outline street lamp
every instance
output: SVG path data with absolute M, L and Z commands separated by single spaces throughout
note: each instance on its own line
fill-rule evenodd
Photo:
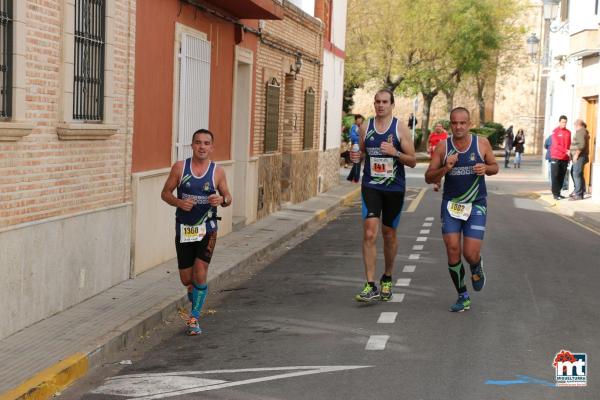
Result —
M 532 62 L 535 62 L 537 57 L 539 47 L 540 39 L 535 35 L 537 34 L 533 33 L 527 38 L 526 44 L 527 42 L 527 53 L 530 57 Z
M 557 17 L 560 0 L 543 0 L 543 18 L 548 21 L 553 20 Z

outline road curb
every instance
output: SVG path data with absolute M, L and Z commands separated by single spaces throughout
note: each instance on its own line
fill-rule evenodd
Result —
M 85 375 L 89 371 L 105 363 L 110 356 L 136 342 L 156 327 L 161 326 L 180 308 L 184 308 L 188 301 L 186 295 L 174 294 L 116 328 L 109 333 L 95 340 L 91 346 L 64 359 L 36 374 L 15 387 L 4 393 L 0 394 L 0 400 L 43 400 L 51 398 L 54 394 L 66 388 Z M 330 205 L 323 209 L 314 210 L 310 216 L 286 233 L 274 239 L 269 243 L 258 249 L 247 257 L 216 275 L 209 278 L 209 283 L 216 284 L 242 269 L 250 264 L 259 260 L 287 240 L 308 228 L 311 224 L 325 220 L 336 208 L 353 204 L 360 194 L 360 185 L 347 194 L 334 196 L 338 198 Z

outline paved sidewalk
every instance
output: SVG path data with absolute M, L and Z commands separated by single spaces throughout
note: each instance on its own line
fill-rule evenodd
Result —
M 82 303 L 35 324 L 0 341 L 0 400 L 27 399 L 47 399 L 85 374 L 88 370 L 101 365 L 108 356 L 135 342 L 149 330 L 161 324 L 180 307 L 187 306 L 187 298 L 178 276 L 176 260 L 171 260 L 130 280 L 124 282 Z M 337 207 L 350 204 L 361 193 L 358 185 L 343 182 L 338 187 L 302 203 L 286 206 L 280 211 L 219 239 L 211 265 L 208 278 L 211 283 L 245 267 L 306 228 L 310 223 L 321 220 Z

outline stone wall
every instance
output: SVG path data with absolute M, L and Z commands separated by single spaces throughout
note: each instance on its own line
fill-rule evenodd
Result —
M 257 218 L 260 219 L 280 209 L 281 199 L 281 182 L 282 156 L 279 152 L 275 154 L 266 154 L 259 157 L 258 166 L 258 191 Z
M 320 192 L 326 192 L 331 188 L 339 184 L 340 180 L 340 166 L 339 162 L 340 156 L 340 148 L 335 148 L 333 149 L 329 149 L 324 152 L 319 152 L 319 167 L 320 187 L 316 188 Z
M 282 198 L 282 202 L 288 202 L 297 203 L 309 199 L 317 194 L 317 179 L 318 171 L 319 151 L 315 150 L 309 150 L 305 151 L 292 153 L 284 153 L 282 160 L 282 175 L 288 173 L 289 178 L 286 180 L 282 178 L 281 186 Z

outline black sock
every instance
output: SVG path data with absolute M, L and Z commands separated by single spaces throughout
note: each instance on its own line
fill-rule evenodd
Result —
M 375 284 L 375 282 L 366 282 L 374 289 L 378 288 L 377 287 Z
M 392 281 L 392 277 L 387 275 L 383 274 L 381 277 L 380 281 L 383 282 L 390 282 Z

